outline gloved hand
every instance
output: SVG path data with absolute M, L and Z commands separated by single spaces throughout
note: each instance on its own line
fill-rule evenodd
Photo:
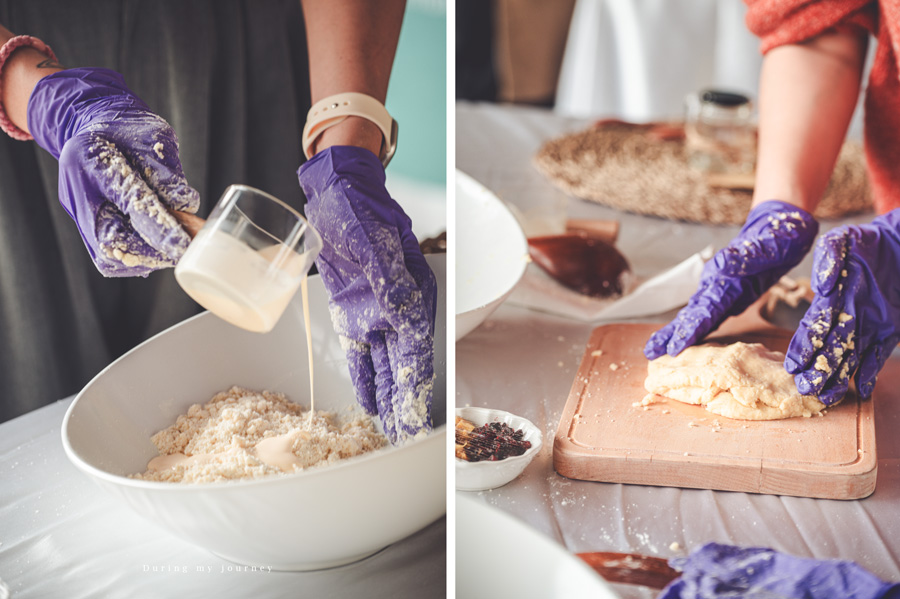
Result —
M 818 231 L 818 224 L 810 214 L 800 208 L 780 201 L 772 200 L 760 204 L 752 210 L 737 237 L 721 250 L 704 266 L 698 290 L 671 322 L 651 335 L 643 351 L 648 360 L 667 354 L 674 356 L 701 339 L 720 325 L 727 317 L 740 314 L 755 301 L 769 288 L 801 261 L 811 247 Z
M 886 583 L 853 562 L 833 560 L 826 561 L 790 556 L 765 548 L 745 548 L 710 543 L 694 551 L 687 558 L 673 558 L 669 563 L 675 569 L 681 572 L 681 576 L 669 584 L 660 594 L 659 599 L 716 599 L 727 597 L 747 599 L 884 599 L 900 597 L 900 584 Z
M 126 87 L 121 75 L 111 70 L 94 68 L 74 68 L 54 73 L 40 80 L 30 98 L 27 111 L 28 126 L 37 143 L 59 161 L 59 200 L 75 222 L 95 264 L 104 276 L 145 276 L 155 270 L 176 265 L 191 239 L 165 207 L 193 213 L 199 208 L 199 193 L 186 183 L 179 156 L 177 138 L 171 127 Z
M 868 225 L 838 227 L 822 236 L 816 246 L 813 267 L 812 287 L 815 297 L 793 338 L 786 354 L 785 367 L 795 378 L 795 383 L 800 393 L 816 395 L 826 404 L 833 404 L 845 394 L 854 371 L 857 390 L 864 399 L 871 395 L 879 372 L 900 339 L 900 208 L 875 219 Z
M 298 170 L 300 184 L 307 198 L 306 214 L 310 222 L 322 236 L 324 244 L 316 263 L 329 296 L 331 317 L 349 361 L 349 368 L 359 403 L 371 414 L 379 414 L 385 431 L 392 443 L 398 444 L 431 430 L 431 405 L 434 376 L 433 339 L 436 304 L 436 281 L 411 230 L 411 221 L 385 189 L 385 174 L 382 164 L 371 151 L 351 146 L 334 146 L 320 152 Z

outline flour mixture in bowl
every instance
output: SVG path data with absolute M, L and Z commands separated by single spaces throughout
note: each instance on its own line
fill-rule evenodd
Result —
M 195 404 L 170 427 L 160 431 L 151 438 L 161 455 L 151 460 L 145 473 L 131 475 L 136 479 L 163 482 L 204 483 L 289 473 L 327 465 L 384 447 L 388 442 L 385 436 L 377 431 L 371 418 L 355 409 L 343 417 L 323 411 L 313 413 L 290 401 L 281 393 L 247 390 L 237 386 L 216 395 L 204 405 Z

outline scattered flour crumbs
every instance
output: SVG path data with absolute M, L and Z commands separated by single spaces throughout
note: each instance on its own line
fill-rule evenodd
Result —
M 161 456 L 151 460 L 145 473 L 130 475 L 136 479 L 164 482 L 204 483 L 246 478 L 255 478 L 323 466 L 384 447 L 387 443 L 386 437 L 377 431 L 371 417 L 352 407 L 343 420 L 334 413 L 319 411 L 310 417 L 310 412 L 291 402 L 281 393 L 265 391 L 258 392 L 235 387 L 216 395 L 204 405 L 195 404 L 170 427 L 156 433 L 151 439 Z

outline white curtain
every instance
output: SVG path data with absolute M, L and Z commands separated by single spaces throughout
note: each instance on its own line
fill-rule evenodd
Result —
M 684 98 L 688 93 L 710 87 L 740 92 L 756 98 L 761 58 L 758 39 L 747 30 L 744 21 L 746 8 L 741 0 L 578 0 L 573 15 L 557 92 L 556 111 L 564 115 L 582 117 L 615 117 L 635 122 L 679 118 L 683 115 Z

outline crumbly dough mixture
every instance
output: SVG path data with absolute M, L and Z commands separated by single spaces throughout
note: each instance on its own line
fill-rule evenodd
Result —
M 739 342 L 730 345 L 708 344 L 689 347 L 676 356 L 663 356 L 649 362 L 645 388 L 648 392 L 686 403 L 703 406 L 712 413 L 729 418 L 748 420 L 771 420 L 801 416 L 808 417 L 821 411 L 826 406 L 815 397 L 800 395 L 790 374 L 785 371 L 783 364 L 784 354 L 770 350 L 758 343 L 750 344 Z
M 253 478 L 323 466 L 384 447 L 387 443 L 386 437 L 377 431 L 371 417 L 355 409 L 343 419 L 332 413 L 319 411 L 312 414 L 299 405 L 291 402 L 281 393 L 233 388 L 217 394 L 205 405 L 195 404 L 170 427 L 156 433 L 151 439 L 164 458 L 155 458 L 144 473 L 131 476 L 136 479 L 166 482 L 201 483 L 247 478 Z

